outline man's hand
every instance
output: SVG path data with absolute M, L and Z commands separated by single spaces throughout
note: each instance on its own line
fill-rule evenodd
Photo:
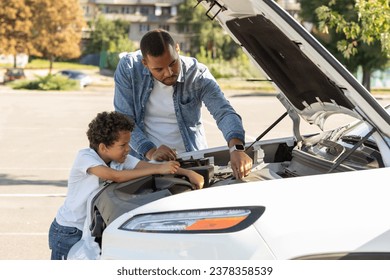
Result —
M 159 174 L 163 175 L 164 174 L 175 174 L 180 167 L 180 166 L 179 162 L 175 161 L 166 161 L 166 162 L 159 164 L 157 162 L 156 166 L 158 166 L 159 172 Z
M 251 170 L 253 163 L 251 158 L 243 151 L 234 151 L 230 153 L 230 161 L 233 174 L 237 179 L 240 179 L 248 175 L 251 171 Z
M 147 152 L 146 156 L 149 160 L 162 161 L 176 160 L 176 151 L 172 149 L 165 145 L 161 145 L 160 147 L 152 149 Z

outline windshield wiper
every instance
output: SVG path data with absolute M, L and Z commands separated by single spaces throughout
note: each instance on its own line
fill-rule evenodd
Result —
M 331 173 L 334 170 L 346 159 L 359 147 L 368 140 L 369 137 L 375 132 L 376 132 L 376 128 L 374 127 L 349 150 L 341 155 L 327 173 Z M 354 139 L 356 140 L 356 136 Z

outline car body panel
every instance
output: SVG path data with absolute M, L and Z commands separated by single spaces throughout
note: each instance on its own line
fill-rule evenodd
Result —
M 116 231 L 105 241 L 102 253 L 102 259 L 179 259 L 251 259 L 273 259 L 271 252 L 255 228 L 251 226 L 237 234 L 232 233 L 230 234 L 209 235 L 205 238 L 204 234 L 190 235 L 182 235 L 158 233 L 152 234 L 135 233 L 137 232 L 130 233 L 132 242 L 129 244 L 129 232 L 125 231 Z
M 23 68 L 7 68 L 6 71 L 4 75 L 3 82 L 5 83 L 10 82 L 21 79 L 25 79 L 26 77 Z
M 377 195 L 390 192 L 387 186 L 382 184 L 372 184 L 372 178 L 378 181 L 387 179 L 390 168 L 356 171 L 353 175 L 360 184 L 348 184 L 351 174 L 348 172 L 304 177 L 265 181 L 260 183 L 237 184 L 200 190 L 168 197 L 145 205 L 121 216 L 109 225 L 104 233 L 103 259 L 117 258 L 130 259 L 280 259 L 290 259 L 313 254 L 341 252 L 390 252 L 390 244 L 387 239 L 381 240 L 382 235 L 389 237 L 390 231 L 388 223 L 383 223 L 381 218 L 371 217 L 370 213 L 389 213 L 390 207 L 387 197 Z M 185 209 L 201 209 L 225 207 L 246 206 L 259 205 L 267 207 L 264 214 L 250 227 L 238 232 L 220 234 L 188 234 L 133 232 L 117 229 L 126 221 L 137 214 L 156 213 L 163 211 L 179 211 Z M 371 186 L 370 191 L 367 190 L 367 184 Z M 113 254 L 110 250 L 117 250 Z
M 61 70 L 63 71 L 59 71 L 58 74 L 61 75 L 65 76 L 72 80 L 78 81 L 78 84 L 79 82 L 81 88 L 85 87 L 91 84 L 92 82 L 92 78 L 88 75 L 82 72 L 73 70 Z

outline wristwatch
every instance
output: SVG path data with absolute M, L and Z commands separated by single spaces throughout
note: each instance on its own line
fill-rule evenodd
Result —
M 230 153 L 234 151 L 243 151 L 241 152 L 245 151 L 245 149 L 244 145 L 240 144 L 236 144 L 229 148 Z

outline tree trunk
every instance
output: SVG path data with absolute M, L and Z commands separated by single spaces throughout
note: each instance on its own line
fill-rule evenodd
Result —
M 366 68 L 363 65 L 362 70 L 363 74 L 362 79 L 362 84 L 369 92 L 370 90 L 370 86 L 371 74 L 371 70 Z
M 52 56 L 51 56 L 49 60 L 50 61 L 49 68 L 49 75 L 53 74 L 52 73 L 53 64 L 53 60 L 54 60 Z

